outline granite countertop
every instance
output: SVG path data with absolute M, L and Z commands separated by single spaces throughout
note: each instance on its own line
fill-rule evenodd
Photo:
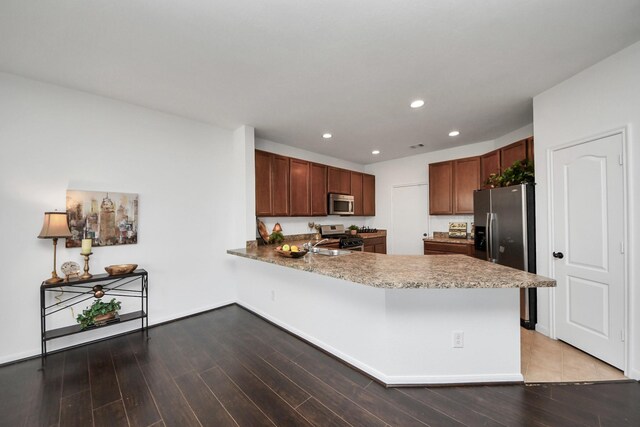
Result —
M 422 239 L 424 240 L 422 241 L 429 242 L 433 242 L 453 244 L 460 244 L 471 245 L 475 244 L 473 239 L 460 238 L 438 237 L 427 237 Z
M 246 248 L 227 250 L 229 254 L 354 282 L 374 287 L 392 289 L 415 288 L 505 288 L 556 287 L 555 280 L 463 255 L 389 255 L 359 252 L 341 256 L 328 256 L 313 254 L 308 254 L 301 258 L 296 259 L 279 256 L 274 250 L 274 246 L 262 246 L 255 248 Z

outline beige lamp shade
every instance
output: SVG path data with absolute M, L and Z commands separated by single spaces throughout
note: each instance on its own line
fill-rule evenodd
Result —
M 45 212 L 45 214 L 43 226 L 38 238 L 67 238 L 72 236 L 68 225 L 67 212 Z

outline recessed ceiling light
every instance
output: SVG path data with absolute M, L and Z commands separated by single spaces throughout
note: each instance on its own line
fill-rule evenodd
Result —
M 419 108 L 423 106 L 424 105 L 424 101 L 422 100 L 413 100 L 415 101 L 411 102 L 410 107 L 416 109 L 414 108 Z
M 377 155 L 380 154 L 380 150 L 373 150 L 372 153 L 373 155 Z
M 330 133 L 325 133 L 321 136 L 325 139 L 329 139 L 332 138 L 332 134 Z
M 449 133 L 448 135 L 452 137 L 458 136 L 460 133 L 459 131 L 455 130 L 450 132 Z

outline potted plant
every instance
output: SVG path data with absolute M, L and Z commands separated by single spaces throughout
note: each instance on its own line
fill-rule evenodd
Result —
M 113 298 L 110 302 L 106 303 L 100 299 L 96 299 L 91 306 L 86 309 L 80 314 L 79 313 L 76 319 L 80 325 L 83 330 L 91 326 L 102 326 L 108 321 L 115 318 L 119 309 L 121 308 L 121 303 Z
M 269 243 L 274 243 L 279 244 L 283 242 L 284 240 L 284 236 L 282 232 L 280 231 L 274 231 L 270 234 L 269 239 Z
M 351 225 L 347 228 L 350 230 L 350 234 L 352 235 L 356 235 L 358 230 L 358 226 L 354 225 Z
M 534 174 L 534 164 L 529 160 L 515 161 L 513 165 L 507 168 L 500 174 L 491 173 L 488 179 L 485 183 L 493 188 L 498 187 L 503 187 L 527 183 L 533 183 L 535 179 Z

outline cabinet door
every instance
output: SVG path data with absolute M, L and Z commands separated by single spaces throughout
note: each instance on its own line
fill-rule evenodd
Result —
M 532 137 L 528 138 L 527 139 L 527 159 L 533 162 L 534 160 L 534 138 Z
M 256 150 L 255 153 L 255 192 L 256 216 L 268 216 L 272 215 L 272 183 L 271 179 L 272 161 L 273 156 L 272 154 Z
M 311 200 L 310 177 L 310 162 L 291 158 L 290 163 L 290 216 L 311 216 Z
M 452 199 L 453 187 L 453 164 L 452 161 L 429 164 L 429 212 L 432 215 L 447 214 L 453 214 L 453 203 Z
M 386 248 L 386 243 L 380 243 L 375 245 L 375 249 L 374 252 L 377 253 L 381 254 L 385 254 L 387 253 Z
M 454 214 L 473 214 L 473 191 L 480 189 L 480 157 L 471 157 L 473 158 L 459 159 L 454 161 Z
M 289 158 L 284 156 L 274 155 L 273 157 L 272 170 L 272 200 L 273 216 L 288 216 L 290 211 L 289 208 Z
M 354 215 L 359 216 L 363 216 L 363 174 L 361 173 L 351 171 L 350 175 L 350 179 L 351 193 L 354 197 Z
M 327 214 L 328 201 L 327 196 L 327 166 L 319 164 L 312 163 L 310 167 L 311 179 L 311 216 L 326 216 Z
M 328 193 L 351 194 L 351 180 L 350 171 L 348 170 L 332 167 L 328 167 Z
M 481 174 L 480 183 L 483 188 L 489 188 L 489 185 L 485 184 L 487 180 L 492 173 L 499 174 L 501 173 L 500 168 L 500 150 L 495 150 L 482 156 L 481 157 Z
M 513 165 L 514 162 L 521 160 L 525 160 L 527 157 L 527 140 L 523 139 L 500 149 L 501 155 L 501 170 L 503 171 L 507 168 Z
M 362 190 L 363 196 L 363 216 L 375 216 L 375 175 L 363 174 L 362 179 L 363 186 Z

